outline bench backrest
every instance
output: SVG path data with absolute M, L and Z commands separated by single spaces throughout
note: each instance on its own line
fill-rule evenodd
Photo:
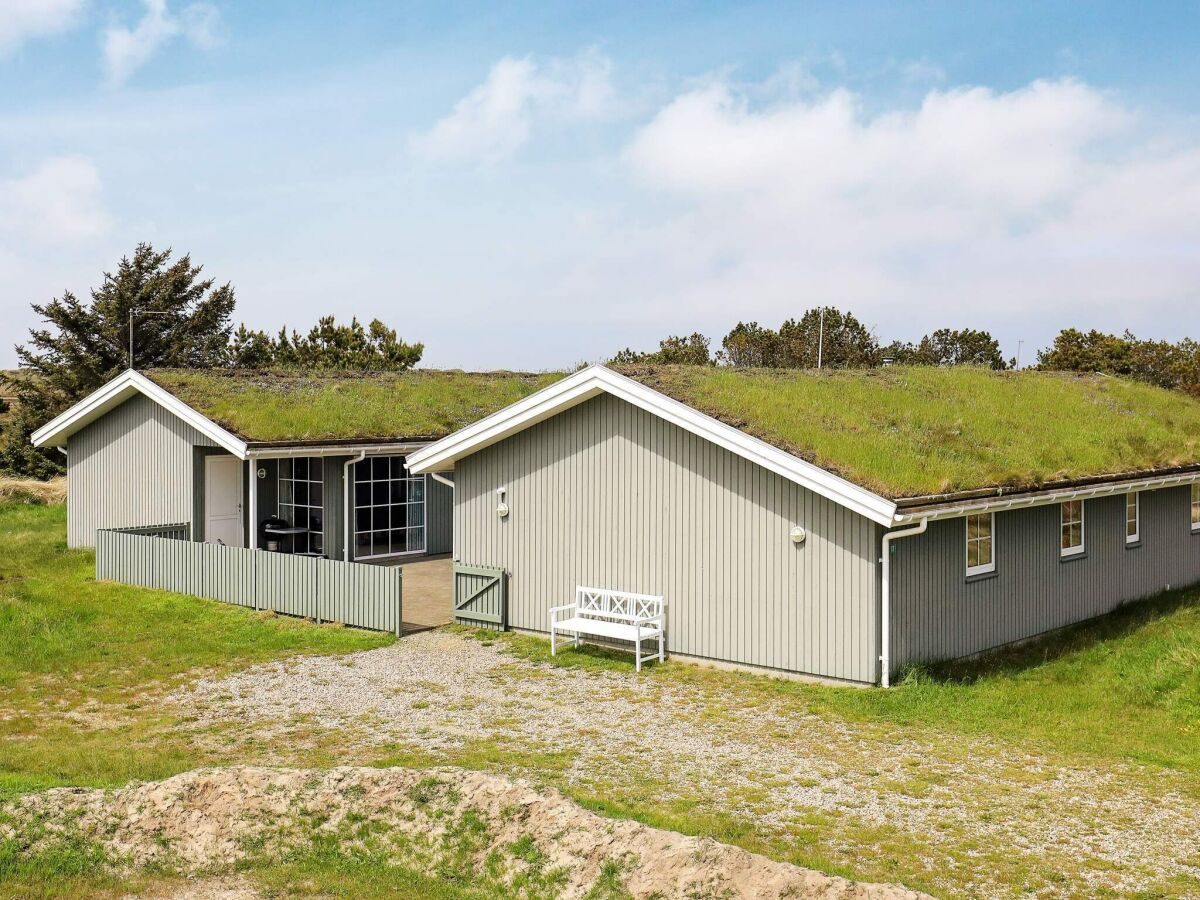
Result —
M 616 619 L 632 619 L 656 616 L 662 614 L 664 607 L 664 600 L 662 596 L 658 596 L 617 591 L 594 587 L 576 586 L 576 606 L 579 613 L 584 615 Z

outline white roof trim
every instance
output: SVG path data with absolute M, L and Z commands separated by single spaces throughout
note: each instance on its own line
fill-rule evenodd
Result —
M 369 457 L 381 455 L 407 455 L 428 445 L 428 441 L 421 442 L 407 442 L 356 444 L 352 443 L 300 445 L 289 446 L 265 445 L 261 442 L 247 446 L 248 457 L 255 459 L 277 459 L 310 456 L 357 456 L 364 453 Z
M 735 428 L 623 375 L 598 365 L 580 371 L 411 455 L 406 462 L 411 472 L 418 473 L 451 468 L 456 461 L 602 393 L 609 393 L 728 450 L 880 524 L 891 525 L 895 512 L 893 502 Z
M 1189 472 L 1091 484 L 1074 487 L 1064 487 L 1045 491 L 980 498 L 953 503 L 909 508 L 897 512 L 895 519 L 897 524 L 924 519 L 932 521 L 959 517 L 978 512 L 995 512 L 1055 504 L 1075 500 L 1081 500 L 1153 490 L 1200 482 L 1200 472 Z
M 127 370 L 34 432 L 31 439 L 34 446 L 64 446 L 70 436 L 137 394 L 142 394 L 161 406 L 239 458 L 246 459 L 246 443 L 147 378 L 133 370 Z

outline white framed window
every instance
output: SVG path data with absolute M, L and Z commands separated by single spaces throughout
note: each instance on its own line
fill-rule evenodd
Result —
M 966 516 L 966 572 L 967 576 L 995 572 L 994 538 L 994 513 L 985 512 Z
M 298 554 L 321 554 L 323 550 L 323 460 L 319 457 L 299 457 L 294 459 L 286 458 L 280 460 L 278 466 L 278 492 L 277 515 L 291 527 L 302 528 L 307 530 L 289 535 L 285 547 Z
M 357 560 L 425 552 L 425 475 L 411 475 L 404 466 L 404 456 L 377 456 L 364 459 L 354 464 L 354 555 Z
M 1200 482 L 1194 482 L 1191 487 L 1191 529 L 1194 531 L 1200 531 Z
M 1132 492 L 1126 495 L 1126 518 L 1125 539 L 1127 544 L 1133 544 L 1140 541 L 1140 493 Z
M 1084 501 L 1080 500 L 1062 502 L 1060 509 L 1060 552 L 1062 557 L 1068 557 L 1080 554 L 1085 550 L 1085 528 Z

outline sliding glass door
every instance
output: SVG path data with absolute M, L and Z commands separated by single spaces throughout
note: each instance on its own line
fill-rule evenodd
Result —
M 403 465 L 404 458 L 400 456 L 380 456 L 361 460 L 354 465 L 354 558 L 359 559 L 377 558 L 400 554 L 425 552 L 425 479 L 423 475 L 411 476 Z

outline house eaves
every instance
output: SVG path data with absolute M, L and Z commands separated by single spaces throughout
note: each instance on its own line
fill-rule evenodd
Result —
M 924 498 L 907 498 L 897 501 L 894 524 L 900 525 L 925 519 L 931 521 L 959 517 L 978 512 L 993 512 L 1054 504 L 1075 500 L 1084 500 L 1119 494 L 1187 485 L 1200 481 L 1200 467 L 1193 467 L 1125 474 L 1042 486 L 1036 489 L 980 492 Z
M 154 382 L 134 370 L 126 370 L 34 432 L 30 441 L 37 447 L 65 447 L 69 437 L 136 395 L 141 394 L 167 410 L 240 459 L 246 459 L 247 442 L 206 417 Z
M 884 526 L 893 523 L 896 506 L 894 502 L 642 384 L 598 364 L 586 368 L 410 455 L 407 465 L 414 474 L 450 470 L 458 460 L 605 392 L 624 400 Z

